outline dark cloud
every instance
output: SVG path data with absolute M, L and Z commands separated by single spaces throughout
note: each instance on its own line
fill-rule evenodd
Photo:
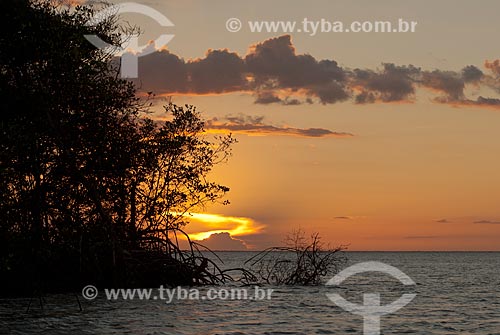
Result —
M 376 102 L 376 98 L 375 94 L 371 92 L 363 91 L 355 96 L 355 103 L 360 104 L 370 103 L 374 103 Z
M 500 107 L 500 99 L 494 98 L 488 98 L 480 96 L 475 100 L 469 99 L 465 97 L 464 91 L 466 83 L 479 83 L 484 81 L 488 86 L 493 87 L 495 86 L 493 78 L 485 75 L 478 69 L 473 66 L 468 66 L 459 73 L 448 71 L 443 71 L 437 70 L 430 72 L 422 72 L 422 84 L 423 86 L 442 93 L 442 95 L 435 98 L 434 101 L 440 103 L 450 104 L 454 106 L 467 106 L 490 107 L 496 108 Z
M 452 221 L 450 221 L 447 219 L 439 219 L 441 220 L 437 220 L 434 222 L 441 223 L 452 223 Z
M 141 75 L 139 85 L 146 91 L 152 90 L 161 93 L 188 93 L 199 94 L 231 92 L 245 90 L 247 83 L 244 77 L 244 62 L 236 53 L 232 53 L 226 50 L 209 50 L 204 58 L 193 60 L 187 62 L 166 50 L 160 50 L 139 58 L 139 67 Z
M 493 107 L 500 107 L 500 99 L 492 98 L 487 98 L 480 96 L 475 100 L 472 100 L 466 99 L 460 102 L 462 104 L 460 105 L 468 106 L 472 106 Z
M 271 87 L 276 90 L 286 90 L 295 91 L 302 90 L 307 96 L 319 98 L 320 102 L 325 103 L 334 103 L 340 101 L 346 100 L 349 96 L 343 83 L 346 78 L 346 73 L 334 60 L 326 60 L 318 61 L 310 55 L 297 55 L 293 46 L 289 35 L 279 37 L 267 40 L 252 47 L 251 51 L 245 58 L 248 73 L 253 77 L 253 85 L 258 89 L 264 87 L 268 88 Z
M 331 82 L 324 85 L 318 85 L 312 88 L 308 88 L 307 91 L 308 95 L 315 96 L 319 99 L 322 104 L 331 104 L 342 101 L 347 100 L 350 96 L 346 89 L 342 84 L 335 82 Z
M 205 125 L 206 131 L 241 133 L 251 135 L 280 135 L 289 136 L 312 137 L 349 137 L 353 136 L 352 134 L 343 132 L 336 132 L 322 128 L 307 128 L 307 129 L 287 127 L 279 127 L 263 123 L 264 117 L 260 116 L 255 116 L 239 115 L 237 116 L 227 116 L 223 118 L 216 118 L 206 121 Z
M 500 224 L 500 221 L 496 221 L 484 220 L 478 220 L 480 221 L 475 221 L 472 223 L 477 224 Z
M 280 102 L 281 103 L 284 101 L 272 92 L 266 91 L 264 92 L 258 92 L 256 98 L 255 103 L 258 104 L 268 104 Z
M 467 83 L 472 82 L 478 82 L 482 79 L 484 74 L 481 70 L 476 67 L 472 65 L 471 65 L 464 67 L 462 70 L 462 76 L 463 80 Z
M 201 93 L 219 93 L 237 91 L 242 90 L 246 88 L 246 81 L 244 77 L 244 71 L 245 67 L 243 61 L 236 53 L 232 53 L 227 50 L 209 50 L 204 58 L 188 62 L 187 65 L 189 76 L 190 87 L 192 92 Z
M 408 101 L 412 99 L 415 93 L 415 76 L 419 74 L 420 70 L 412 65 L 406 66 L 397 66 L 391 63 L 383 64 L 383 69 L 378 72 L 370 70 L 355 69 L 353 72 L 353 86 L 362 92 L 355 96 L 355 103 L 372 103 L 377 101 L 388 102 Z
M 200 244 L 212 250 L 217 251 L 244 251 L 248 249 L 244 241 L 232 237 L 229 233 L 225 232 L 220 232 L 222 233 L 217 233 L 211 234 L 209 238 L 199 241 Z
M 185 61 L 176 55 L 171 53 L 167 50 L 160 50 L 139 58 L 139 70 L 140 78 L 133 80 L 145 91 L 153 91 L 156 93 L 185 93 L 190 91 L 188 80 L 188 70 Z
M 278 86 L 282 87 L 300 89 L 304 87 L 327 84 L 333 81 L 344 81 L 345 77 L 344 70 L 338 66 L 337 62 L 330 60 L 317 61 L 312 55 L 297 55 L 293 46 L 289 35 L 279 37 L 267 40 L 252 47 L 250 52 L 245 58 L 248 70 L 255 78 L 257 84 L 267 83 L 269 80 L 276 81 Z
M 333 218 L 336 220 L 351 220 L 351 217 L 347 216 L 338 216 Z
M 436 101 L 441 102 L 456 102 L 464 100 L 464 93 L 465 83 L 461 75 L 455 72 L 435 70 L 431 72 L 422 72 L 422 80 L 421 84 L 426 87 L 444 94 L 443 96 L 436 98 Z
M 486 61 L 484 65 L 491 74 L 484 74 L 477 66 L 469 65 L 457 72 L 439 70 L 425 71 L 413 65 L 398 65 L 390 63 L 383 63 L 380 69 L 356 69 L 352 70 L 342 67 L 333 59 L 319 60 L 308 54 L 297 54 L 289 34 L 266 40 L 251 47 L 249 52 L 244 57 L 227 50 L 209 50 L 204 57 L 187 61 L 164 49 L 139 58 L 139 67 L 140 79 L 136 81 L 141 89 L 159 94 L 217 94 L 235 92 L 246 92 L 255 96 L 255 104 L 271 104 L 294 105 L 318 102 L 324 104 L 331 104 L 351 100 L 359 104 L 413 102 L 418 88 L 426 88 L 439 94 L 433 101 L 457 106 L 471 106 L 500 108 L 500 99 L 488 97 L 480 97 L 475 100 L 466 97 L 464 92 L 467 85 L 474 85 L 478 88 L 485 86 L 493 89 L 500 93 L 500 60 Z
M 287 96 L 282 99 L 281 97 L 277 96 L 274 92 L 270 91 L 265 91 L 263 92 L 257 92 L 255 96 L 256 96 L 254 103 L 258 104 L 262 104 L 267 105 L 265 104 L 279 103 L 283 105 L 291 106 L 292 105 L 300 105 L 307 101 L 301 101 L 298 99 Z
M 485 98 L 481 96 L 479 96 L 477 100 L 476 99 L 475 104 L 480 105 L 500 105 L 500 99 L 492 98 Z

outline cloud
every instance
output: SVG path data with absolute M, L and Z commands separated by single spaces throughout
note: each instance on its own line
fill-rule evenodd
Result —
M 223 118 L 214 118 L 205 122 L 205 127 L 208 132 L 228 132 L 259 136 L 272 135 L 288 136 L 311 137 L 315 138 L 322 137 L 352 137 L 352 134 L 344 132 L 336 132 L 322 128 L 298 128 L 270 125 L 263 122 L 264 118 L 263 116 L 250 116 L 241 114 L 234 117 L 230 115 Z
M 452 223 L 452 221 L 450 221 L 447 219 L 439 219 L 441 220 L 437 220 L 434 222 L 441 223 Z
M 497 60 L 491 61 L 485 61 L 484 65 L 486 69 L 488 69 L 491 74 L 492 75 L 484 75 L 482 82 L 487 86 L 499 93 L 500 93 L 500 61 L 498 58 Z
M 490 62 L 487 59 L 484 64 L 485 68 L 489 69 L 495 76 L 500 77 L 500 60 L 498 59 Z
M 472 223 L 477 224 L 500 224 L 500 221 L 496 221 L 484 220 L 478 220 L 480 221 L 475 221 Z
M 270 104 L 297 105 L 305 103 L 333 104 L 346 101 L 351 101 L 358 104 L 381 103 L 406 103 L 416 101 L 417 90 L 422 88 L 430 90 L 439 94 L 431 101 L 456 106 L 467 106 L 500 108 L 500 99 L 493 97 L 468 98 L 464 90 L 471 84 L 477 89 L 484 87 L 491 88 L 500 94 L 500 60 L 488 61 L 484 62 L 487 74 L 474 65 L 467 65 L 459 71 L 446 71 L 439 69 L 428 71 L 412 65 L 398 65 L 391 63 L 383 63 L 380 69 L 342 68 L 335 59 L 319 60 L 308 54 L 298 54 L 289 35 L 283 35 L 252 45 L 246 55 L 241 56 L 226 49 L 207 51 L 204 57 L 186 60 L 164 48 L 145 56 L 139 57 L 139 70 L 140 78 L 135 81 L 142 90 L 151 91 L 161 95 L 184 94 L 195 95 L 243 92 L 254 96 L 256 104 Z M 147 48 L 154 48 L 153 44 Z
M 186 93 L 191 92 L 188 77 L 188 69 L 184 60 L 176 55 L 169 52 L 168 50 L 162 49 L 145 56 L 139 57 L 139 70 L 140 78 L 133 80 L 139 87 L 145 91 L 154 91 L 160 93 Z
M 463 99 L 463 100 L 452 103 L 451 104 L 455 106 L 476 106 L 490 108 L 499 108 L 500 106 L 500 99 L 492 98 L 487 98 L 480 96 L 475 100 Z
M 217 251 L 243 251 L 248 250 L 247 246 L 243 240 L 233 238 L 229 233 L 225 232 L 215 233 L 210 235 L 209 237 L 198 242 L 202 245 L 212 250 Z
M 355 96 L 355 103 L 373 103 L 377 101 L 388 102 L 405 101 L 412 100 L 415 94 L 415 80 L 414 76 L 420 73 L 420 70 L 412 65 L 406 66 L 397 66 L 391 63 L 383 64 L 383 69 L 379 71 L 356 69 L 353 72 L 353 86 L 361 92 Z
M 491 105 L 500 105 L 500 99 L 492 98 L 485 98 L 481 96 L 480 95 L 476 101 L 474 101 L 474 104 L 481 105 L 486 105 L 484 106 Z
M 286 35 L 279 37 L 270 39 L 252 46 L 249 54 L 244 57 L 248 72 L 252 78 L 252 86 L 258 90 L 265 88 L 271 88 L 275 90 L 287 90 L 294 92 L 301 90 L 307 97 L 317 97 L 323 103 L 333 103 L 346 100 L 349 96 L 344 83 L 346 79 L 346 72 L 333 60 L 326 60 L 318 61 L 310 55 L 305 54 L 301 55 L 297 55 L 295 49 L 292 44 L 290 35 Z
M 139 65 L 141 78 L 134 81 L 142 88 L 148 91 L 152 90 L 161 93 L 204 94 L 217 94 L 245 90 L 247 83 L 244 77 L 244 62 L 238 55 L 227 50 L 208 50 L 204 58 L 186 61 L 165 49 L 162 49 L 150 54 L 139 58 Z
M 269 104 L 279 102 L 280 102 L 284 101 L 272 92 L 266 91 L 263 92 L 259 92 L 256 94 L 256 98 L 255 103 L 260 104 Z
M 464 93 L 465 83 L 461 75 L 455 72 L 448 71 L 435 70 L 431 72 L 422 72 L 422 80 L 421 82 L 423 86 L 444 94 L 444 96 L 438 97 L 436 101 L 443 102 L 453 102 L 460 101 L 464 99 Z
M 476 67 L 472 65 L 471 65 L 464 67 L 462 70 L 462 76 L 463 80 L 467 83 L 472 82 L 478 82 L 482 79 L 484 75 L 482 71 Z
M 283 105 L 300 105 L 304 103 L 310 103 L 310 98 L 309 100 L 301 101 L 300 100 L 295 98 L 291 98 L 287 96 L 282 99 L 282 98 L 277 95 L 272 91 L 260 91 L 255 94 L 256 98 L 254 102 L 257 104 L 262 104 L 267 105 L 265 104 L 279 103 Z
M 191 91 L 199 93 L 217 93 L 230 92 L 242 90 L 246 87 L 246 81 L 243 76 L 244 74 L 244 62 L 236 53 L 232 53 L 227 50 L 209 50 L 204 58 L 191 61 L 187 63 L 187 69 L 190 76 L 189 80 Z
M 336 220 L 351 220 L 351 217 L 347 216 L 338 216 L 333 218 Z

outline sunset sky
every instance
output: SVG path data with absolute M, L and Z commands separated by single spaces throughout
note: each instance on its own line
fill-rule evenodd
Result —
M 154 7 L 176 25 L 167 29 L 140 15 L 123 15 L 131 22 L 142 28 L 141 45 L 166 33 L 176 35 L 166 48 L 139 59 L 139 80 L 142 90 L 155 92 L 159 98 L 155 110 L 159 111 L 169 95 L 176 104 L 194 104 L 207 120 L 208 132 L 232 132 L 238 141 L 229 162 L 214 169 L 213 179 L 231 188 L 228 197 L 230 205 L 208 207 L 205 215 L 194 215 L 188 231 L 200 240 L 218 232 L 206 241 L 212 248 L 255 249 L 280 244 L 286 234 L 299 227 L 308 232 L 319 232 L 326 243 L 349 245 L 349 250 L 500 250 L 500 71 L 498 38 L 500 1 L 387 1 L 141 1 L 143 5 Z M 314 36 L 299 32 L 251 33 L 246 22 L 250 20 L 301 20 L 305 19 L 333 21 L 396 20 L 400 18 L 419 22 L 415 33 L 318 33 Z M 238 18 L 244 23 L 241 31 L 233 33 L 225 29 L 228 18 Z

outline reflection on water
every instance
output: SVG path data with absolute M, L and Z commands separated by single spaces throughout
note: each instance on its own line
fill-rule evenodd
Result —
M 100 295 L 95 301 L 82 301 L 84 311 L 80 313 L 74 295 L 51 295 L 46 297 L 45 308 L 42 312 L 36 302 L 30 313 L 25 312 L 28 301 L 24 299 L 0 300 L 0 334 L 59 334 L 63 335 L 96 334 L 197 334 L 362 334 L 363 319 L 335 306 L 324 294 L 335 291 L 353 303 L 362 303 L 362 293 L 381 292 L 383 304 L 391 303 L 405 293 L 418 293 L 414 301 L 394 314 L 382 317 L 382 334 L 500 334 L 500 253 L 352 253 L 348 254 L 350 264 L 366 261 L 380 261 L 397 267 L 410 276 L 418 285 L 406 287 L 389 276 L 377 273 L 368 273 L 349 278 L 339 288 L 329 287 L 276 287 L 271 300 L 249 301 L 196 301 L 182 300 L 167 304 L 159 300 L 143 301 L 107 301 Z M 239 266 L 253 254 L 240 252 L 229 253 L 220 253 L 227 267 Z

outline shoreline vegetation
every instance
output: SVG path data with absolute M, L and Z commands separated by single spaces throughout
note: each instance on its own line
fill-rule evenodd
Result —
M 95 26 L 86 25 L 97 9 L 89 5 L 65 7 L 51 0 L 21 0 L 14 3 L 1 2 L 0 9 L 4 13 L 6 30 L 0 39 L 0 102 L 2 112 L 0 122 L 0 276 L 4 284 L 0 289 L 0 296 L 25 295 L 35 296 L 50 292 L 78 292 L 85 284 L 92 283 L 101 287 L 155 287 L 161 285 L 214 285 L 239 279 L 243 282 L 315 285 L 320 276 L 340 264 L 339 248 L 323 250 L 316 234 L 309 243 L 296 235 L 292 247 L 268 249 L 252 259 L 248 268 L 221 270 L 216 263 L 203 255 L 204 247 L 189 239 L 182 228 L 188 223 L 185 214 L 213 203 L 230 204 L 224 197 L 230 188 L 209 180 L 209 173 L 215 165 L 225 162 L 231 155 L 231 147 L 235 142 L 231 135 L 209 137 L 204 131 L 204 122 L 194 106 L 180 106 L 170 103 L 164 107 L 167 121 L 159 122 L 149 117 L 152 94 L 147 98 L 138 98 L 133 83 L 118 78 L 119 70 L 113 56 L 89 43 L 83 35 L 94 35 L 111 44 L 119 45 L 121 31 L 134 28 L 124 28 L 113 15 Z M 188 238 L 190 250 L 182 251 L 177 243 L 180 237 Z M 283 250 L 297 255 L 296 261 L 281 258 Z

